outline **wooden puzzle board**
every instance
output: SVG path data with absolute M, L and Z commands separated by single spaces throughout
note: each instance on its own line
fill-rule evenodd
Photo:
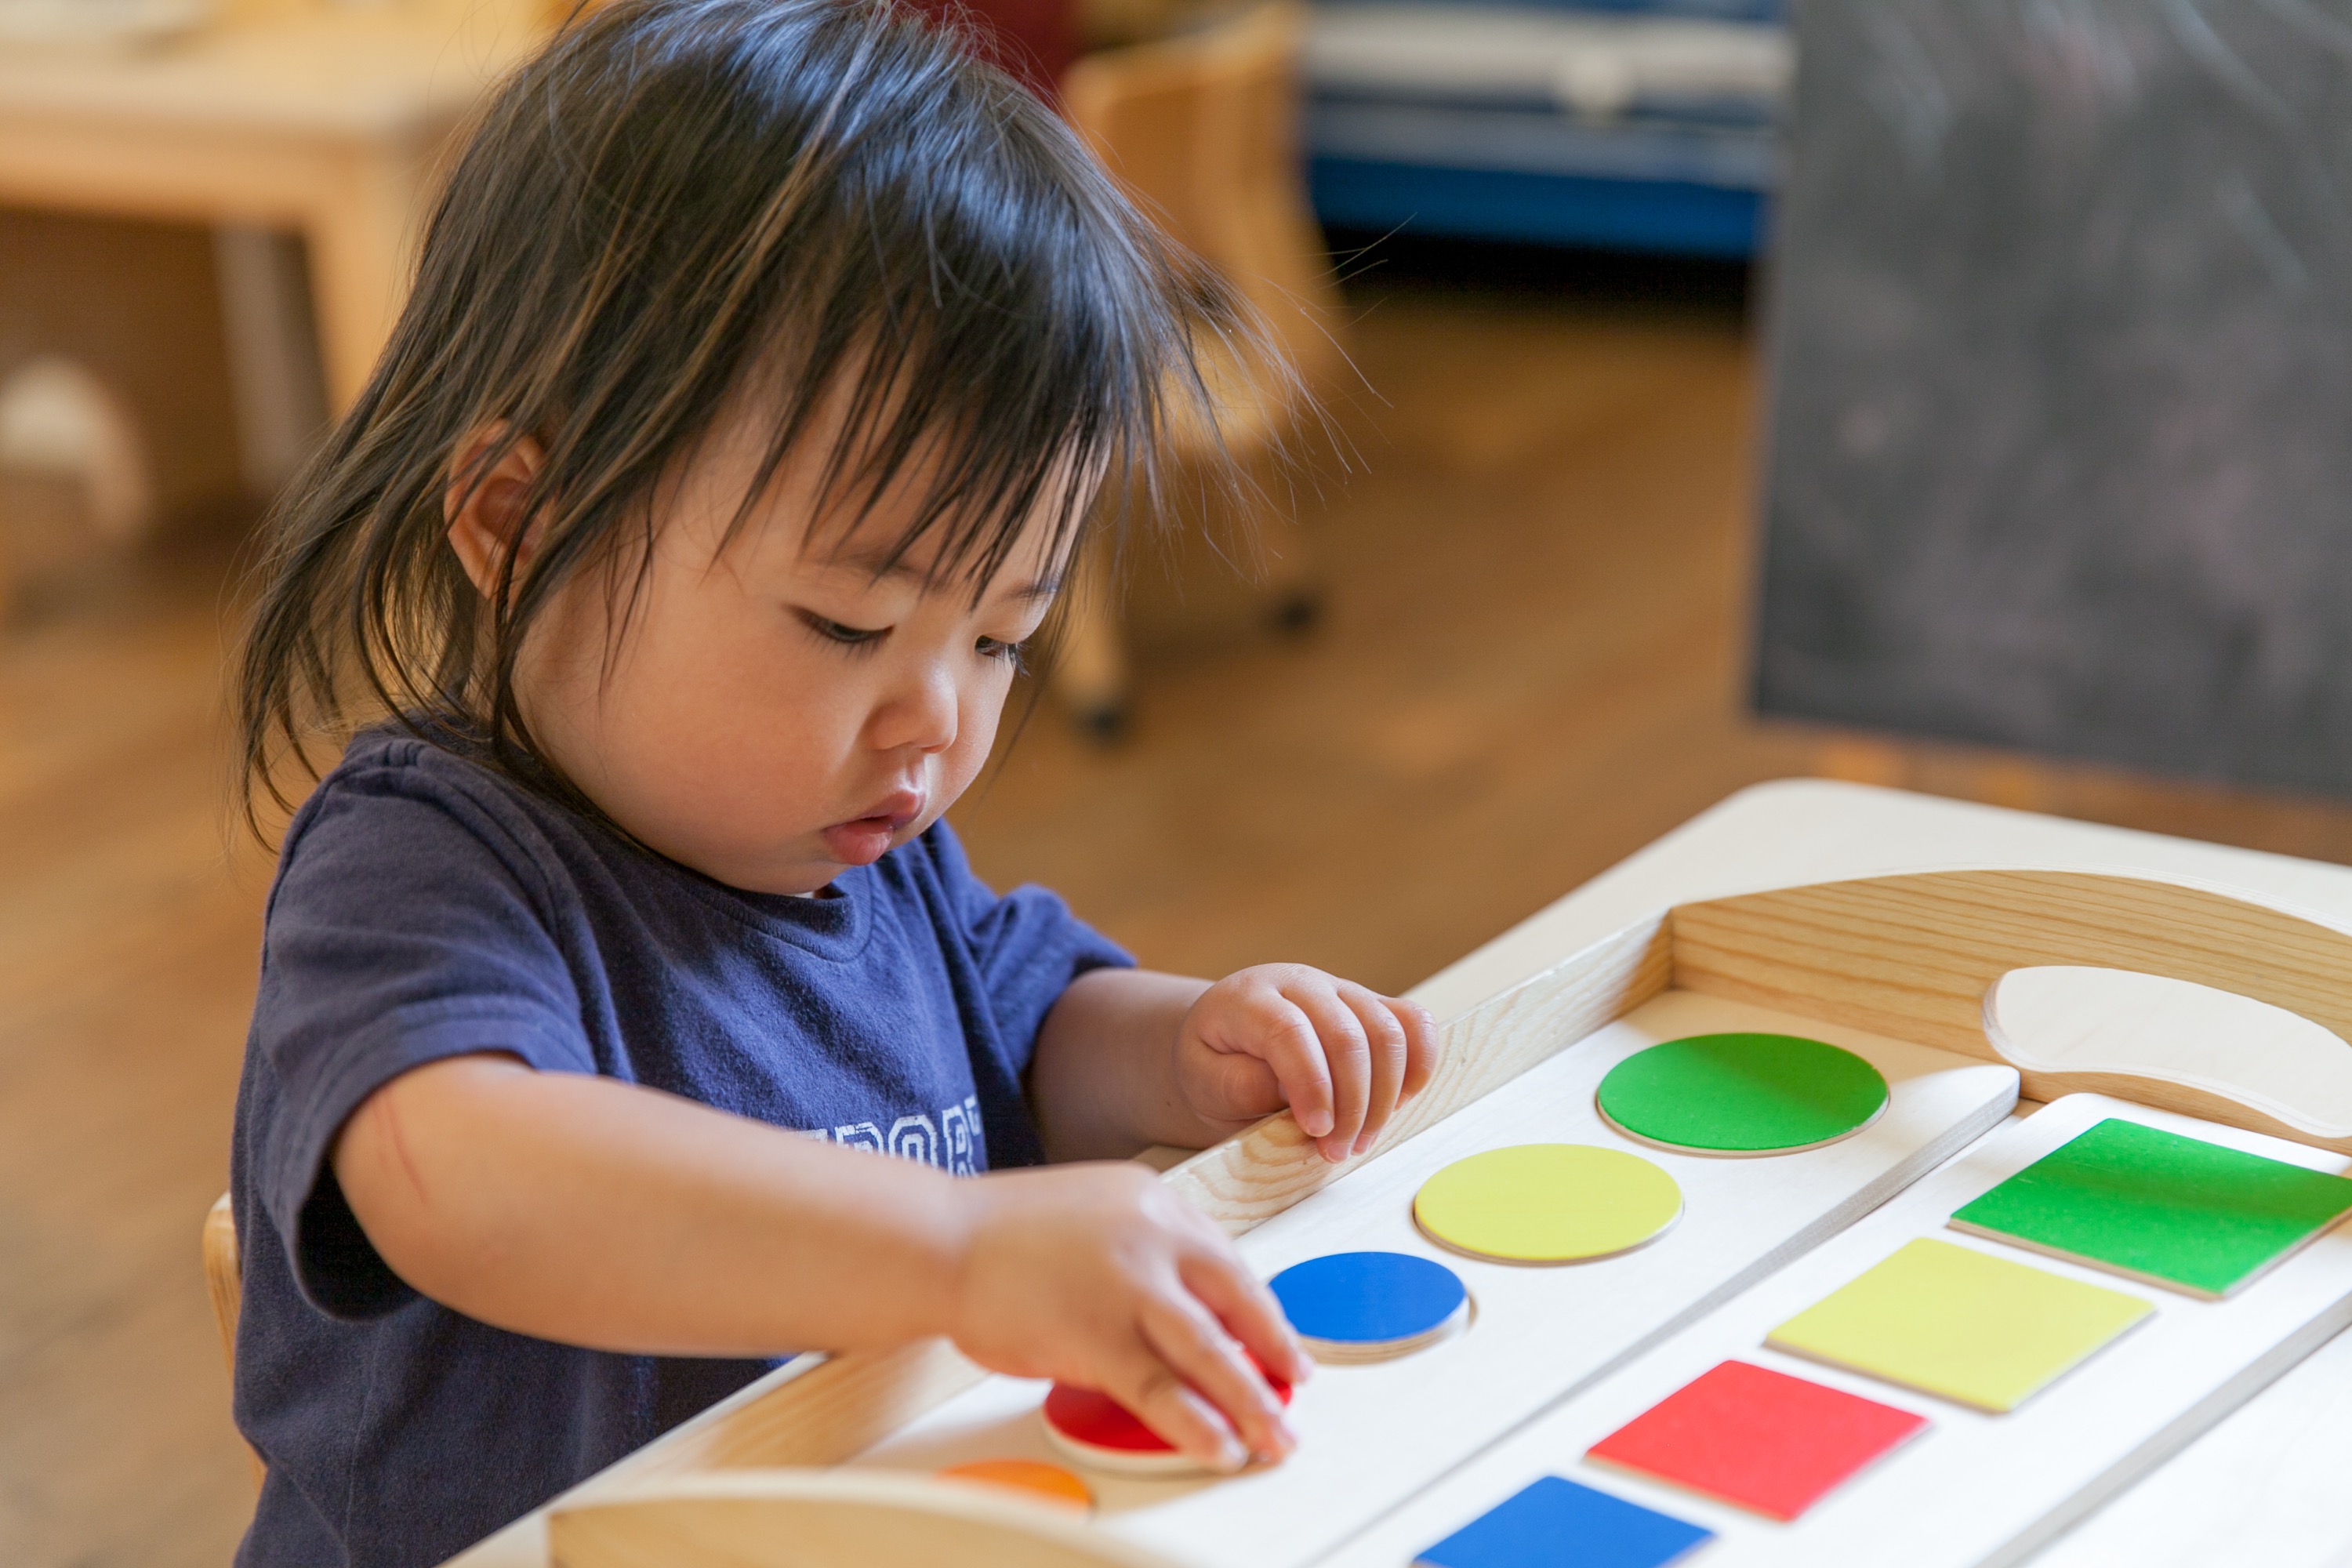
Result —
M 1843 783 L 1790 779 L 1744 789 L 1413 987 L 1411 996 L 1451 1020 L 1672 905 L 1773 888 L 1941 868 L 2049 866 L 2174 879 L 2242 890 L 2271 903 L 2352 921 L 2352 868 Z M 2352 1468 L 2352 1333 L 2344 1333 L 2167 1464 L 2035 1558 L 2036 1568 L 2207 1568 L 2215 1562 L 2258 1562 L 2279 1568 L 2341 1568 L 2352 1531 L 2339 1504 L 2343 1479 Z M 832 1429 L 897 1430 L 929 1397 L 864 1374 L 812 1400 L 802 1379 L 831 1365 L 807 1357 L 784 1367 L 516 1521 L 453 1560 L 466 1568 L 548 1568 L 547 1520 L 551 1509 L 665 1476 L 701 1477 L 735 1467 L 827 1464 L 856 1444 L 832 1447 Z M 935 1352 L 898 1357 L 937 1366 L 940 1383 L 963 1386 L 961 1370 Z
M 1292 1405 L 1301 1447 L 1285 1465 L 1233 1479 L 1172 1480 L 1093 1474 L 1104 1528 L 1181 1561 L 1234 1566 L 1304 1563 L 1336 1546 L 1449 1469 L 1843 1229 L 2000 1122 L 2014 1104 L 2016 1075 L 2003 1067 L 1720 999 L 1671 991 L 1641 1006 L 1406 1143 L 1251 1231 L 1237 1245 L 1262 1276 L 1327 1252 L 1384 1248 L 1437 1258 L 1468 1284 L 1477 1314 L 1468 1332 L 1414 1356 L 1374 1366 L 1322 1367 Z M 1731 1029 L 1808 1034 L 1858 1052 L 1885 1074 L 1893 1093 L 1887 1113 L 1853 1138 L 1804 1152 L 1758 1160 L 1676 1154 L 1635 1143 L 1604 1126 L 1592 1103 L 1600 1078 L 1632 1053 L 1677 1037 Z M 1685 1193 L 1683 1217 L 1655 1242 L 1617 1258 L 1555 1268 L 1479 1261 L 1440 1249 L 1415 1230 L 1409 1210 L 1421 1183 L 1452 1161 L 1488 1149 L 1538 1141 L 1585 1143 L 1635 1152 L 1671 1173 Z M 1045 1384 L 999 1376 L 940 1406 L 852 1463 L 920 1472 L 982 1458 L 1053 1458 L 1035 1414 Z
M 2352 1321 L 2352 1226 L 2333 1229 L 2229 1300 L 2208 1301 L 1948 1229 L 1949 1213 L 2105 1118 L 2126 1119 L 2320 1171 L 2343 1173 L 2345 1156 L 2095 1095 L 2071 1095 L 2003 1128 L 1858 1225 L 1442 1481 L 1325 1561 L 1333 1568 L 1395 1568 L 1543 1474 L 1557 1474 L 1717 1531 L 1693 1561 L 1712 1567 L 1897 1562 L 1908 1568 L 1967 1568 L 2021 1563 Z M 2156 1312 L 2007 1415 L 1989 1415 L 1852 1372 L 1764 1348 L 1769 1331 L 1919 1237 L 1964 1247 L 2151 1301 Z M 1713 1366 L 1734 1358 L 1927 1415 L 1935 1425 L 1788 1525 L 1581 1458 L 1588 1447 Z

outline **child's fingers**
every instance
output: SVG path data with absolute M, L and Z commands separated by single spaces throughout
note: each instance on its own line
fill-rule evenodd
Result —
M 1139 1320 L 1147 1341 L 1160 1357 L 1192 1392 L 1210 1402 L 1229 1422 L 1250 1455 L 1279 1459 L 1295 1447 L 1276 1396 L 1234 1340 L 1228 1336 L 1195 1299 L 1181 1289 L 1168 1297 L 1148 1301 Z
M 1381 1004 L 1395 1017 L 1405 1035 L 1407 1043 L 1406 1067 L 1399 1098 L 1401 1103 L 1411 1100 L 1426 1088 L 1435 1070 L 1443 1049 L 1434 1016 L 1422 1005 L 1399 998 L 1381 997 Z
M 1364 1125 L 1371 1088 L 1370 1051 L 1361 1021 L 1340 997 L 1334 984 L 1318 975 L 1319 984 L 1284 994 L 1310 1020 L 1331 1088 L 1333 1110 L 1329 1131 L 1317 1139 L 1325 1159 L 1336 1163 L 1349 1157 Z
M 1385 1005 L 1382 998 L 1364 988 L 1350 984 L 1340 987 L 1340 996 L 1356 1016 L 1367 1041 L 1370 1081 L 1365 1119 L 1350 1152 L 1361 1154 L 1374 1143 L 1400 1102 L 1408 1060 L 1408 1040 L 1402 1021 Z
M 1296 1003 L 1277 993 L 1271 1004 L 1261 1059 L 1272 1070 L 1298 1126 L 1311 1139 L 1325 1140 L 1335 1131 L 1336 1106 L 1332 1076 L 1314 1019 Z
M 1176 1369 L 1144 1343 L 1138 1343 L 1130 1355 L 1123 1356 L 1104 1379 L 1106 1392 L 1170 1445 L 1195 1461 L 1223 1470 L 1239 1469 L 1250 1457 L 1246 1447 L 1207 1398 L 1193 1391 Z
M 1269 1289 L 1232 1258 L 1204 1255 L 1187 1259 L 1181 1271 L 1184 1285 L 1219 1320 L 1226 1331 L 1272 1374 L 1294 1384 L 1306 1382 L 1313 1367 Z
M 1197 1068 L 1197 1103 L 1216 1108 L 1217 1115 L 1227 1121 L 1252 1120 L 1282 1110 L 1289 1103 L 1276 1071 L 1261 1058 L 1234 1052 L 1212 1052 Z

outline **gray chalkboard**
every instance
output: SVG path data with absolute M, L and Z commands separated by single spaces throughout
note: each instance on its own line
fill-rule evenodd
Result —
M 1756 688 L 1761 710 L 2252 782 L 2352 792 L 2352 0 L 1800 0 L 1798 102 L 1767 323 L 1773 384 Z

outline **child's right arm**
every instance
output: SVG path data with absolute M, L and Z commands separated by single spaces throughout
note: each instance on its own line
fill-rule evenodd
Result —
M 538 1071 L 508 1056 L 449 1058 L 399 1076 L 366 1100 L 345 1125 L 333 1152 L 333 1172 L 356 1218 L 390 1268 L 421 1293 L 488 1323 L 543 1338 L 635 1353 L 750 1355 L 888 1345 L 944 1333 L 982 1364 L 1018 1375 L 1058 1378 L 1108 1392 L 1189 1455 L 1222 1466 L 1286 1454 L 1292 1443 L 1278 1405 L 1243 1355 L 1244 1348 L 1278 1376 L 1300 1382 L 1309 1368 L 1270 1296 L 1210 1222 L 1139 1165 L 1098 1163 L 956 1179 L 919 1163 L 825 1144 L 653 1089 L 583 1074 Z

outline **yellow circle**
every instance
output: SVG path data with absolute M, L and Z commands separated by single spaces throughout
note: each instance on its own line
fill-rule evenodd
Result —
M 1424 1233 L 1444 1246 L 1475 1256 L 1517 1262 L 1559 1263 L 1602 1258 L 1628 1250 L 1653 1239 L 1678 1219 L 1683 1205 L 1679 1187 L 1668 1173 L 1648 1160 L 1620 1151 L 1570 1144 L 1528 1144 L 1489 1151 L 1449 1164 L 1424 1183 L 1414 1201 L 1414 1218 Z

